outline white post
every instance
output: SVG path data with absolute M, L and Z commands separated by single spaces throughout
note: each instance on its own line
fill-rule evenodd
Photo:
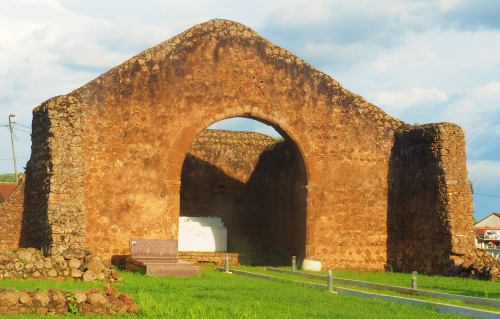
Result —
M 331 293 L 336 293 L 338 292 L 334 290 L 333 277 L 333 272 L 331 268 L 328 268 L 328 272 L 327 283 L 328 291 Z
M 417 271 L 413 271 L 412 274 L 412 289 L 417 289 Z
M 14 169 L 16 183 L 18 183 L 18 179 L 17 168 L 16 159 L 14 142 L 13 137 L 13 130 L 12 123 L 13 125 L 12 118 L 16 116 L 14 115 L 16 114 L 12 113 L 9 116 L 9 127 L 11 142 L 13 159 Z
M 230 262 L 229 256 L 230 255 L 226 254 L 225 259 L 225 271 L 223 272 L 227 273 L 231 273 L 230 270 L 230 264 L 229 260 Z

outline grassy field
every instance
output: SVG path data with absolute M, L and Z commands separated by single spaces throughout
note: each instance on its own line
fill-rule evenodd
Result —
M 14 182 L 16 181 L 14 173 L 0 173 L 0 182 Z M 23 173 L 18 173 L 18 176 L 20 179 Z
M 433 276 L 418 274 L 418 288 L 429 290 L 487 298 L 500 299 L 500 282 L 492 282 L 466 278 L 449 277 L 439 276 Z M 338 270 L 333 274 L 337 277 L 391 285 L 405 287 L 411 287 L 411 279 L 412 275 L 408 273 L 371 272 L 360 272 L 344 270 Z
M 497 307 L 472 304 L 456 299 L 445 299 L 433 297 L 409 295 L 388 290 L 384 290 L 368 288 L 339 283 L 335 283 L 336 286 L 374 293 L 417 299 L 425 301 L 428 301 L 444 303 L 466 307 L 485 310 L 496 311 L 500 311 Z M 254 267 L 240 266 L 236 269 L 259 273 L 287 280 L 291 280 L 316 283 L 325 285 L 327 281 L 320 279 L 303 277 L 292 274 L 267 271 L 262 267 Z M 496 293 L 499 293 L 500 286 L 496 283 L 467 279 L 470 281 L 474 281 L 479 286 L 486 285 L 489 290 L 493 292 L 496 286 Z M 455 284 L 459 285 L 464 280 L 461 278 L 453 278 L 434 276 L 435 283 L 439 284 L 441 280 L 445 280 L 445 282 L 456 280 Z M 362 275 L 367 276 L 372 275 L 376 276 L 378 273 L 361 273 Z M 398 276 L 401 274 L 393 274 L 388 275 Z
M 135 297 L 142 310 L 138 317 L 147 318 L 385 318 L 462 318 L 458 316 L 440 314 L 430 308 L 408 305 L 376 300 L 369 300 L 346 295 L 333 295 L 327 292 L 287 283 L 275 282 L 220 273 L 206 268 L 199 277 L 183 278 L 151 277 L 139 274 L 122 273 L 124 281 L 115 285 L 121 292 L 130 293 Z M 69 281 L 64 282 L 31 280 L 0 280 L 0 287 L 33 288 L 47 289 L 53 287 L 69 290 L 74 289 L 82 289 L 103 285 Z M 4 316 L 1 318 L 38 318 L 32 315 Z M 87 316 L 86 318 L 99 318 Z

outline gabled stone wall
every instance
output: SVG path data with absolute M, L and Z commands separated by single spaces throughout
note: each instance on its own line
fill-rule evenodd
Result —
M 382 110 L 343 88 L 334 80 L 283 49 L 258 36 L 254 31 L 240 24 L 224 20 L 214 20 L 197 26 L 140 54 L 70 94 L 77 102 L 86 105 L 82 110 L 82 153 L 84 164 L 84 205 L 88 230 L 97 230 L 87 237 L 87 248 L 104 255 L 119 255 L 128 252 L 127 240 L 135 236 L 177 239 L 177 222 L 180 211 L 180 191 L 182 167 L 185 157 L 198 134 L 215 122 L 237 116 L 252 118 L 273 126 L 296 147 L 304 161 L 306 176 L 306 256 L 322 260 L 325 266 L 344 268 L 382 269 L 387 257 L 387 178 L 394 133 L 406 124 L 385 114 Z M 363 222 L 353 229 L 352 218 Z

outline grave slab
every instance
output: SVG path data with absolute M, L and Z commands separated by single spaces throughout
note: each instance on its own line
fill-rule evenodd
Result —
M 148 275 L 169 276 L 173 276 L 182 277 L 199 275 L 201 267 L 190 263 L 186 261 L 179 259 L 177 252 L 177 241 L 173 240 L 149 239 L 133 239 L 129 241 L 131 255 L 126 258 L 125 269 L 131 271 L 144 270 Z

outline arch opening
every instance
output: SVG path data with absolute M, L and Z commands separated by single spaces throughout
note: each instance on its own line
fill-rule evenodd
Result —
M 197 135 L 185 157 L 182 166 L 180 196 L 179 251 L 226 251 L 239 254 L 239 263 L 257 265 L 258 264 L 279 265 L 289 264 L 291 255 L 295 255 L 300 259 L 305 257 L 306 235 L 307 181 L 305 162 L 297 144 L 276 125 L 272 125 L 259 119 L 237 117 L 216 122 Z M 227 240 L 224 244 L 224 227 L 227 232 Z

